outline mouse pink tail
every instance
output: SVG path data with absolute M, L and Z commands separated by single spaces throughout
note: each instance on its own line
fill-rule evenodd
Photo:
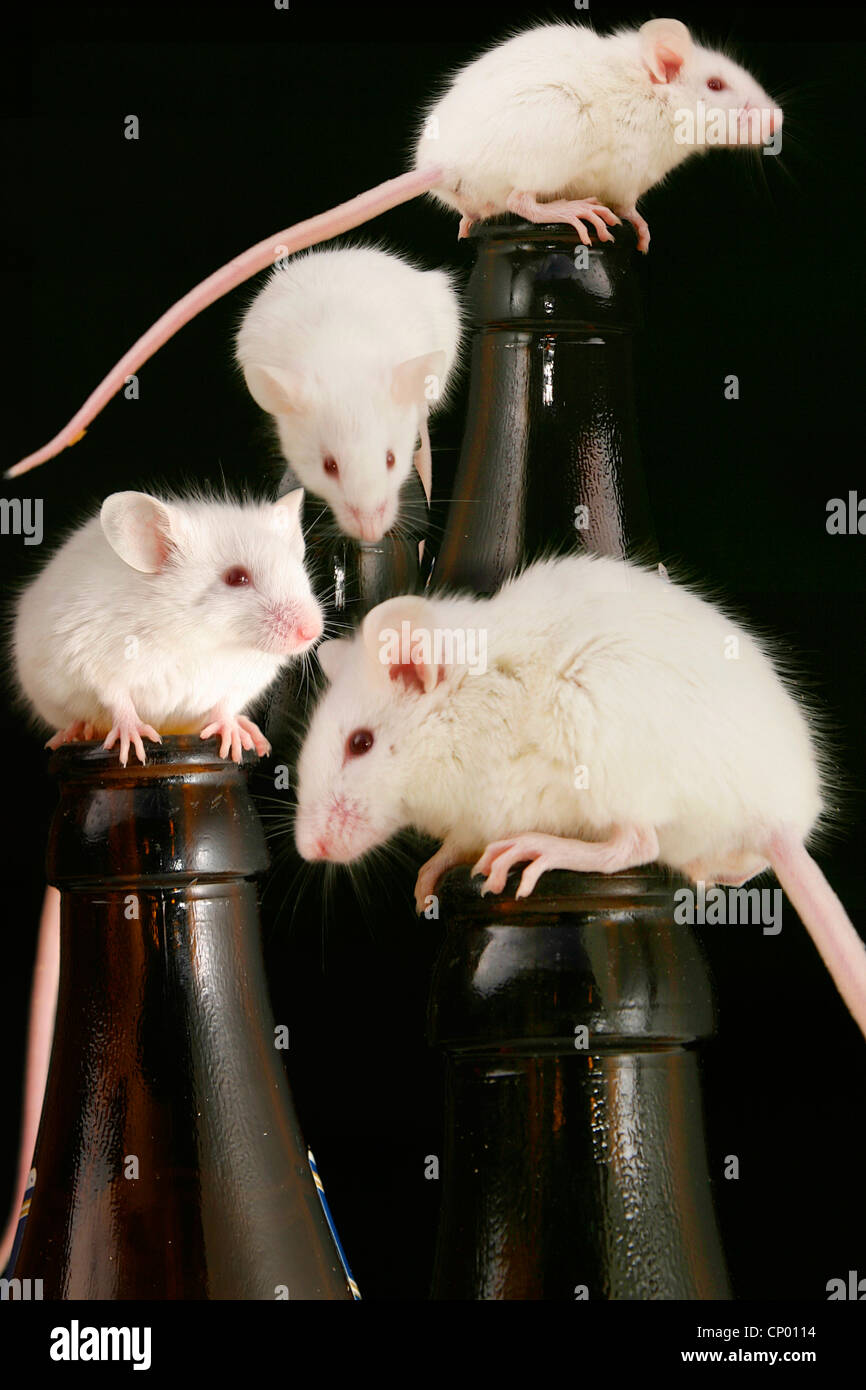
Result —
M 442 180 L 444 170 L 438 166 L 428 166 L 385 182 L 345 203 L 287 229 L 258 243 L 209 276 L 175 304 L 139 339 L 113 368 L 66 426 L 47 444 L 7 470 L 5 477 L 20 476 L 79 440 L 91 422 L 134 373 L 190 320 L 244 281 L 282 258 L 337 236 L 437 186 Z
M 841 902 L 828 883 L 822 872 L 796 835 L 781 831 L 771 839 L 764 851 L 780 883 L 813 939 L 841 995 L 862 1032 L 866 1037 L 866 945 L 850 920 Z
M 44 895 L 32 988 L 25 1077 L 25 1088 L 19 1151 L 18 1170 L 12 1208 L 6 1228 L 0 1240 L 0 1275 L 4 1271 L 12 1249 L 32 1161 L 40 1121 L 53 1037 L 58 988 L 60 943 L 60 895 L 57 889 L 49 886 Z

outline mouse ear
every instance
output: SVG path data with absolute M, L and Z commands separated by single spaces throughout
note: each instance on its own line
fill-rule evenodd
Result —
M 665 85 L 675 78 L 692 50 L 692 40 L 688 29 L 680 20 L 661 18 L 649 21 L 642 26 L 639 32 L 642 60 L 648 69 L 652 80 Z
M 438 350 L 403 361 L 393 369 L 391 383 L 391 395 L 396 404 L 410 404 L 416 402 L 437 402 L 441 395 L 447 359 L 444 350 Z
M 272 513 L 274 528 L 280 531 L 296 531 L 303 538 L 301 530 L 301 511 L 304 498 L 304 488 L 298 488 L 282 496 L 273 504 Z
M 361 626 L 362 637 L 370 661 L 390 681 L 400 683 L 404 689 L 428 694 L 444 679 L 445 671 L 441 658 L 441 639 L 437 642 L 437 605 L 422 597 L 409 595 L 396 597 L 379 605 L 366 615 Z
M 302 412 L 309 407 L 309 394 L 303 379 L 300 375 L 280 369 L 254 364 L 244 366 L 244 374 L 247 386 L 256 403 L 268 413 L 279 415 Z
M 149 495 L 132 491 L 111 494 L 102 504 L 100 519 L 104 534 L 115 553 L 130 567 L 143 573 L 157 573 L 163 569 L 177 535 L 178 519 L 173 509 Z
M 316 648 L 316 655 L 323 672 L 330 683 L 334 682 L 348 657 L 352 647 L 352 642 L 346 639 L 328 639 Z

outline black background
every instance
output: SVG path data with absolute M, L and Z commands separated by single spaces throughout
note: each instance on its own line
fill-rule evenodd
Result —
M 7 466 L 54 434 L 125 349 L 176 298 L 242 248 L 405 169 L 415 118 L 445 74 L 515 27 L 535 20 L 583 17 L 570 7 L 420 5 L 392 10 L 291 1 L 290 10 L 237 2 L 183 7 L 40 6 L 7 51 L 3 89 L 5 401 L 0 463 Z M 733 150 L 694 160 L 642 202 L 654 239 L 642 273 L 648 324 L 637 357 L 641 444 L 661 551 L 724 592 L 763 629 L 777 631 L 797 655 L 806 691 L 826 711 L 845 794 L 821 864 L 865 934 L 863 605 L 865 537 L 826 534 L 827 500 L 866 488 L 862 451 L 863 200 L 858 9 L 676 4 L 675 13 L 715 47 L 724 41 L 786 109 L 783 156 L 759 161 Z M 424 1299 L 430 1272 L 439 1185 L 423 1179 L 424 1155 L 440 1152 L 441 1072 L 424 1039 L 426 990 L 440 928 L 415 921 L 404 873 L 381 908 L 374 874 L 325 929 L 316 877 L 307 882 L 300 911 L 277 911 L 287 886 L 278 871 L 265 897 L 267 959 L 277 1019 L 291 1024 L 290 1080 L 355 1274 L 367 1298 Z M 708 1137 L 722 1231 L 737 1295 L 757 1299 L 824 1299 L 827 1280 L 866 1268 L 862 1159 L 866 1048 L 798 920 L 787 911 L 781 937 L 720 927 L 701 930 L 718 988 L 720 1033 L 704 1050 Z M 197 479 L 269 483 L 269 436 L 232 363 L 229 342 L 252 289 L 246 286 L 196 319 L 142 371 L 139 402 L 113 401 L 82 443 L 1 492 L 44 499 L 47 546 L 110 491 Z M 7 892 L 0 997 L 5 1044 L 0 1069 L 0 1205 L 11 1194 L 29 977 L 42 887 L 41 862 L 52 798 L 40 742 L 7 696 L 4 703 Z M 456 219 L 422 200 L 392 212 L 361 234 L 466 274 L 471 251 L 455 241 Z M 41 563 L 44 553 L 12 535 L 0 538 L 4 596 Z M 433 440 L 442 452 L 436 488 L 448 495 L 448 460 L 460 439 L 466 380 Z M 593 2 L 590 16 L 599 29 L 647 19 L 646 9 Z M 740 1180 L 722 1180 L 726 1154 L 740 1156 Z M 740 401 L 723 399 L 727 374 L 740 377 Z M 142 138 L 124 140 L 123 120 L 137 114 Z

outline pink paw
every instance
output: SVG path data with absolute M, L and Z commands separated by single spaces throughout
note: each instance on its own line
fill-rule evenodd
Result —
M 646 254 L 650 243 L 650 231 L 647 222 L 634 208 L 623 214 L 624 220 L 633 226 L 637 234 L 637 250 Z
M 122 766 L 127 767 L 130 745 L 134 747 L 139 760 L 143 764 L 147 763 L 142 739 L 145 737 L 160 745 L 162 741 L 160 735 L 152 726 L 141 721 L 135 714 L 122 716 L 110 731 L 103 744 L 103 749 L 110 750 L 119 739 L 120 741 L 120 762 Z
M 481 890 L 483 896 L 490 892 L 499 893 L 504 889 L 509 871 L 517 863 L 530 861 L 522 876 L 515 897 L 519 898 L 529 896 L 543 873 L 560 866 L 549 852 L 556 840 L 552 836 L 525 834 L 514 838 L 495 842 L 489 845 L 472 869 L 472 875 L 484 874 L 487 878 Z
M 232 762 L 241 763 L 244 750 L 253 750 L 260 756 L 266 756 L 270 751 L 270 744 L 255 723 L 243 715 L 231 716 L 219 715 L 201 731 L 200 738 L 205 739 L 216 736 L 220 738 L 220 757 L 227 757 L 230 750 Z
M 506 203 L 508 210 L 536 224 L 561 222 L 572 226 L 577 232 L 583 244 L 591 246 L 591 237 L 582 223 L 589 222 L 602 242 L 615 241 L 607 226 L 620 225 L 620 218 L 595 197 L 578 200 L 568 200 L 562 199 L 544 203 L 539 202 L 532 194 L 515 190 L 508 196 Z
M 532 892 L 542 874 L 555 868 L 581 872 L 611 873 L 653 862 L 658 856 L 659 848 L 655 830 L 651 828 L 618 827 L 606 841 L 583 841 L 563 838 L 542 833 L 525 833 L 489 845 L 473 869 L 473 874 L 488 874 L 482 893 L 503 891 L 509 870 L 517 863 L 530 861 L 521 878 L 516 897 L 526 897 Z
M 46 742 L 45 747 L 54 750 L 67 743 L 77 741 L 91 741 L 94 737 L 94 727 L 90 722 L 82 721 L 76 721 L 64 729 L 58 731 Z

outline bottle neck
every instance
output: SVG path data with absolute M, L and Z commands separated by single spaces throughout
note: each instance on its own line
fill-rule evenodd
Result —
M 435 571 L 435 583 L 490 592 L 519 567 L 542 554 L 573 553 L 582 549 L 621 557 L 637 552 L 652 558 L 655 541 L 639 454 L 632 372 L 632 336 L 642 323 L 631 229 L 617 228 L 617 243 L 585 248 L 569 230 L 487 223 L 474 230 L 478 251 L 467 294 L 472 350 L 467 426 L 451 510 Z
M 61 794 L 50 837 L 48 876 L 61 890 L 61 973 L 53 1050 L 35 1155 L 36 1184 L 14 1271 L 16 1277 L 42 1278 L 45 1298 L 350 1298 L 349 1286 L 320 1204 L 286 1082 L 262 964 L 254 876 L 266 863 L 263 834 L 246 790 L 243 771 L 193 740 L 167 739 L 144 767 L 121 768 L 114 754 L 68 746 L 54 759 Z

